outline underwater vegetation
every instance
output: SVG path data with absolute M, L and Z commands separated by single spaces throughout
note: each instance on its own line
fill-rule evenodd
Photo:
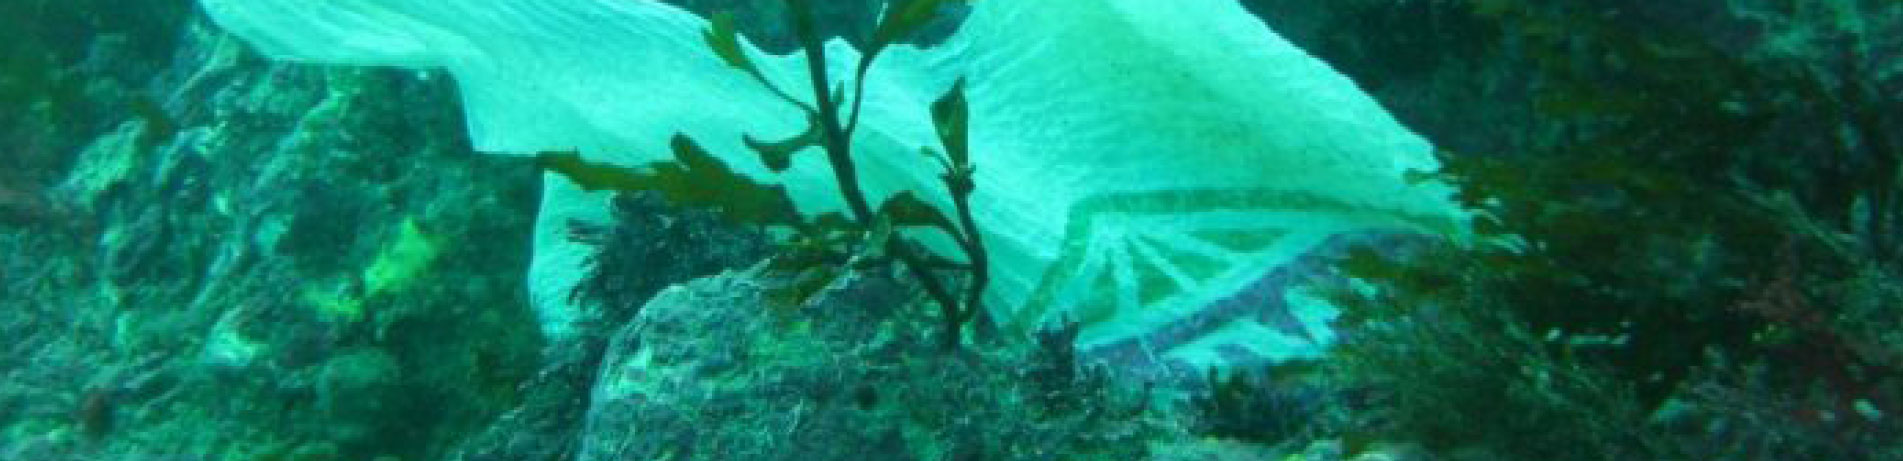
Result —
M 850 215 L 830 213 L 807 219 L 801 215 L 781 185 L 763 185 L 734 172 L 684 134 L 676 135 L 671 143 L 676 161 L 647 167 L 647 171 L 590 163 L 573 153 L 543 153 L 537 160 L 542 167 L 563 175 L 587 191 L 655 192 L 675 204 L 708 208 L 738 224 L 788 227 L 797 235 L 771 267 L 795 277 L 784 302 L 799 305 L 854 267 L 900 263 L 938 306 L 944 326 L 940 337 L 949 349 L 959 347 L 964 326 L 985 311 L 981 303 L 990 272 L 985 247 L 969 203 L 976 186 L 966 141 L 968 112 L 961 82 L 932 104 L 931 112 L 942 147 L 924 149 L 920 164 L 935 159 L 954 208 L 951 215 L 916 197 L 918 192 L 900 191 L 875 206 L 865 195 L 853 154 L 853 133 L 858 130 L 869 70 L 883 51 L 935 21 L 946 1 L 922 0 L 890 4 L 872 31 L 857 64 L 850 100 L 828 74 L 825 50 L 807 1 L 788 1 L 790 26 L 807 58 L 813 103 L 794 97 L 763 74 L 742 48 L 731 14 L 717 14 L 705 36 L 708 47 L 735 71 L 746 73 L 803 114 L 809 123 L 803 132 L 782 140 L 763 141 L 747 135 L 744 142 L 770 171 L 782 172 L 791 166 L 792 156 L 815 146 L 822 149 Z M 964 253 L 964 261 L 944 260 L 898 230 L 928 228 L 949 236 Z M 950 271 L 963 285 L 955 287 L 945 273 Z
M 632 318 L 653 294 L 670 285 L 752 264 L 768 256 L 768 236 L 759 229 L 734 225 L 711 211 L 680 207 L 653 193 L 630 192 L 619 194 L 613 199 L 614 221 L 608 225 L 576 223 L 572 238 L 597 247 L 588 264 L 590 272 L 570 295 L 600 303 L 606 312 L 604 325 L 618 325 Z M 673 268 L 669 271 L 654 271 L 656 267 Z
M 787 171 L 795 153 L 815 147 L 823 149 L 851 216 L 829 213 L 805 220 L 781 185 L 760 185 L 728 168 L 684 135 L 673 137 L 675 164 L 659 164 L 644 171 L 588 163 L 577 154 L 539 154 L 539 165 L 567 177 L 584 190 L 619 190 L 626 193 L 652 190 L 676 205 L 705 207 L 740 225 L 788 227 L 798 235 L 772 267 L 795 277 L 785 302 L 796 306 L 852 268 L 900 262 L 938 306 L 944 327 L 942 338 L 949 350 L 961 346 L 961 330 L 985 309 L 980 305 L 990 274 L 984 243 L 971 212 L 972 158 L 965 142 L 967 111 L 961 83 L 931 106 L 943 151 L 925 148 L 925 159 L 937 160 L 958 221 L 904 189 L 874 206 L 866 197 L 853 156 L 853 137 L 866 95 L 866 74 L 882 51 L 933 22 L 943 3 L 936 0 L 901 3 L 886 9 L 857 63 L 851 107 L 826 70 L 826 52 L 807 2 L 788 2 L 793 31 L 810 64 L 813 104 L 796 98 L 766 77 L 741 47 L 732 14 L 717 15 L 706 33 L 706 43 L 729 67 L 749 75 L 807 117 L 806 131 L 779 141 L 760 141 L 748 134 L 746 144 L 771 171 Z M 946 261 L 915 243 L 897 229 L 932 229 L 943 232 L 965 252 L 965 261 Z M 962 288 L 952 288 L 943 272 L 952 271 L 964 282 Z
M 1197 425 L 1194 430 L 1199 434 L 1275 446 L 1285 449 L 1302 444 L 1341 430 L 1342 416 L 1336 410 L 1342 407 L 1338 394 L 1326 384 L 1298 382 L 1287 377 L 1304 375 L 1300 367 L 1314 367 L 1314 362 L 1297 362 L 1260 370 L 1244 370 L 1225 374 L 1212 370 L 1207 380 L 1208 387 L 1190 395 L 1189 404 L 1195 410 Z
M 1423 173 L 1458 185 L 1464 206 L 1480 211 L 1473 226 L 1489 242 L 1469 248 L 1442 244 L 1411 248 L 1398 262 L 1367 251 L 1343 263 L 1344 272 L 1375 283 L 1338 290 L 1345 309 L 1343 343 L 1334 351 L 1333 368 L 1345 387 L 1373 393 L 1361 415 L 1367 430 L 1404 436 L 1458 459 L 1891 459 L 1903 456 L 1903 352 L 1898 229 L 1899 147 L 1893 138 L 1903 128 L 1895 81 L 1877 68 L 1895 63 L 1879 36 L 1845 23 L 1821 30 L 1821 56 L 1749 55 L 1701 35 L 1664 26 L 1643 7 L 1552 2 L 1472 1 L 1463 12 L 1490 25 L 1499 38 L 1491 54 L 1519 66 L 1508 74 L 1529 81 L 1538 134 L 1517 153 L 1448 152 L 1444 170 Z M 1827 2 L 1797 1 L 1785 11 L 1824 7 Z M 1872 6 L 1871 21 L 1895 21 Z

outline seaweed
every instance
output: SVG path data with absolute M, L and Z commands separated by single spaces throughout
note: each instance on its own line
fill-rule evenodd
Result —
M 1199 432 L 1215 436 L 1264 444 L 1295 445 L 1321 433 L 1335 422 L 1328 414 L 1330 409 L 1340 406 L 1340 402 L 1334 401 L 1335 390 L 1318 384 L 1292 382 L 1289 375 L 1298 374 L 1304 368 L 1313 368 L 1317 364 L 1307 361 L 1297 361 L 1262 370 L 1242 370 L 1225 373 L 1214 369 L 1208 372 L 1206 383 L 1208 387 L 1191 396 L 1190 401 L 1197 417 Z
M 1529 102 L 1541 117 L 1524 130 L 1542 134 L 1515 153 L 1445 153 L 1444 169 L 1422 175 L 1455 184 L 1459 201 L 1477 212 L 1472 226 L 1485 243 L 1463 248 L 1451 242 L 1396 261 L 1365 253 L 1340 266 L 1350 276 L 1375 282 L 1368 287 L 1336 290 L 1348 313 L 1335 367 L 1346 382 L 1374 391 L 1381 408 L 1366 415 L 1370 423 L 1444 451 L 1466 450 L 1511 459 L 1876 459 L 1899 447 L 1879 434 L 1894 434 L 1898 408 L 1898 345 L 1877 333 L 1900 325 L 1882 309 L 1850 309 L 1856 299 L 1890 299 L 1899 274 L 1897 181 L 1899 149 L 1887 135 L 1900 129 L 1894 98 L 1884 98 L 1861 50 L 1790 60 L 1753 58 L 1636 12 L 1644 5 L 1589 5 L 1549 1 L 1475 1 L 1469 13 L 1503 31 L 1494 54 L 1534 90 Z M 1740 446 L 1777 445 L 1802 448 L 1744 454 L 1728 451 Z M 1777 419 L 1740 411 L 1747 408 L 1790 408 Z
M 544 153 L 537 158 L 543 168 L 563 175 L 586 190 L 655 191 L 678 204 L 711 209 L 737 224 L 787 228 L 795 232 L 771 267 L 794 280 L 780 296 L 785 303 L 800 304 L 845 272 L 846 266 L 896 263 L 908 271 L 938 308 L 946 347 L 958 348 L 964 326 L 983 312 L 982 296 L 988 281 L 988 264 L 982 238 L 968 200 L 975 190 L 974 171 L 965 143 L 967 109 L 961 82 L 931 106 L 942 150 L 924 147 L 925 160 L 935 160 L 954 209 L 948 213 L 919 198 L 920 191 L 901 191 L 875 205 L 867 198 L 860 181 L 851 143 L 860 117 L 868 73 L 883 50 L 931 25 L 951 0 L 910 0 L 890 3 L 862 47 L 847 103 L 844 85 L 836 85 L 826 69 L 826 52 L 807 0 L 788 0 L 790 26 L 806 56 L 813 102 L 808 103 L 766 78 L 741 45 L 732 15 L 716 13 L 703 36 L 709 49 L 733 70 L 748 75 L 805 116 L 809 123 L 799 134 L 767 142 L 747 134 L 742 140 L 771 171 L 780 172 L 790 167 L 793 156 L 817 149 L 824 153 L 848 212 L 805 216 L 795 209 L 783 186 L 761 184 L 735 172 L 683 134 L 673 138 L 675 160 L 636 169 L 587 162 L 575 153 Z M 949 260 L 927 250 L 908 231 L 929 228 L 952 238 L 965 260 Z

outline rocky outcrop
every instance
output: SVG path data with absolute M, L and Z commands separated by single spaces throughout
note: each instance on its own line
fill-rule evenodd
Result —
M 182 8 L 170 28 L 147 27 L 78 37 L 93 50 L 84 62 L 59 63 L 83 91 L 45 103 L 45 112 L 69 115 L 10 126 L 8 141 L 33 142 L 34 152 L 65 161 L 35 163 L 33 174 L 0 179 L 0 290 L 0 334 L 10 338 L 0 363 L 0 459 L 184 459 L 424 459 L 515 400 L 514 384 L 535 369 L 539 343 L 520 290 L 537 175 L 530 166 L 468 153 L 449 82 L 431 73 L 332 69 L 266 63 Z M 129 59 L 126 53 L 153 44 L 176 44 L 166 60 Z M 57 134 L 80 142 L 44 142 Z
M 576 460 L 658 459 L 843 460 L 874 459 L 1140 459 L 1153 439 L 1168 434 L 1165 414 L 1149 407 L 1141 389 L 1116 386 L 1074 360 L 1067 332 L 1052 332 L 1036 347 L 945 350 L 930 310 L 908 282 L 877 273 L 859 273 L 831 286 L 806 305 L 791 305 L 775 300 L 776 278 L 757 269 L 693 281 L 664 290 L 611 339 L 592 391 Z

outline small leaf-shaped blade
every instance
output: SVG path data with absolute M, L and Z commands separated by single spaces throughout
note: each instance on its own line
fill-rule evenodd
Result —
M 955 169 L 969 167 L 969 159 L 967 143 L 969 111 L 964 93 L 964 81 L 961 77 L 949 91 L 932 104 L 932 113 L 934 123 L 951 165 Z
M 892 195 L 881 205 L 878 213 L 882 218 L 890 220 L 892 225 L 900 227 L 933 227 L 943 229 L 956 237 L 959 233 L 951 220 L 937 208 L 919 199 L 910 190 Z
M 715 13 L 710 22 L 710 27 L 703 34 L 705 40 L 711 49 L 729 66 L 751 73 L 758 71 L 750 59 L 744 52 L 739 42 L 739 34 L 735 26 L 733 17 L 730 12 Z
M 760 156 L 764 164 L 771 170 L 775 172 L 782 172 L 790 167 L 791 159 L 793 155 L 803 149 L 817 145 L 821 142 L 822 130 L 816 120 L 809 120 L 809 124 L 802 133 L 781 141 L 771 142 L 761 141 L 749 135 L 743 137 L 743 142 Z
M 675 195 L 683 196 L 682 202 L 692 205 L 714 207 L 723 214 L 744 223 L 795 225 L 801 221 L 790 197 L 782 186 L 761 184 L 735 172 L 684 135 L 677 134 L 673 139 L 672 146 L 677 160 L 688 169 L 685 179 L 672 185 L 679 189 Z
M 557 151 L 537 154 L 536 164 L 541 169 L 560 174 L 585 191 L 635 191 L 652 189 L 654 180 L 650 174 L 645 174 L 634 169 L 589 162 L 583 159 L 577 151 Z
M 588 161 L 575 152 L 549 152 L 538 155 L 537 164 L 542 169 L 560 174 L 586 191 L 655 191 L 668 200 L 681 205 L 710 209 L 731 222 L 742 224 L 802 226 L 799 214 L 782 186 L 761 184 L 735 172 L 707 153 L 685 136 L 676 135 L 673 145 L 676 161 L 657 163 L 645 168 L 632 168 Z
M 871 43 L 871 48 L 881 48 L 904 39 L 931 22 L 936 16 L 945 0 L 902 0 L 889 5 L 874 32 Z

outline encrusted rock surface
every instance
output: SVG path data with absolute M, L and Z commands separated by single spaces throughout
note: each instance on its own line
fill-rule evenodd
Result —
M 1034 344 L 1013 347 L 983 342 L 952 352 L 943 347 L 931 308 L 907 279 L 879 270 L 851 273 L 803 305 L 775 301 L 775 291 L 785 283 L 762 265 L 673 285 L 661 291 L 610 337 L 582 402 L 572 450 L 558 452 L 579 461 L 638 459 L 697 460 L 1049 460 L 1258 461 L 1427 460 L 1415 447 L 1375 444 L 1348 452 L 1338 440 L 1315 440 L 1312 433 L 1272 445 L 1196 435 L 1201 409 L 1149 387 L 1115 382 L 1104 370 L 1080 361 L 1073 345 L 1075 330 L 1045 331 Z M 462 459 L 526 459 L 521 450 L 514 456 L 468 457 Z M 519 440 L 521 448 L 549 440 Z M 525 414 L 528 421 L 550 414 Z
M 8 140 L 39 139 L 35 152 L 65 160 L 31 164 L 36 169 L 0 180 L 0 207 L 0 287 L 0 334 L 8 338 L 0 375 L 0 459 L 40 460 L 257 459 L 424 459 L 513 400 L 514 384 L 534 368 L 539 343 L 520 290 L 538 175 L 526 164 L 471 154 L 460 140 L 462 128 L 449 82 L 430 73 L 334 69 L 265 62 L 181 7 L 176 28 L 87 36 L 95 57 L 64 71 L 92 81 L 83 93 L 38 102 L 50 116 L 9 127 Z M 178 44 L 158 61 L 124 59 L 121 49 L 151 43 Z M 73 136 L 78 142 L 43 141 L 52 136 Z
M 693 281 L 664 290 L 611 339 L 592 393 L 577 460 L 654 459 L 852 460 L 861 459 L 1141 459 L 1151 441 L 1168 434 L 1165 413 L 1149 408 L 1140 389 L 1117 387 L 1074 361 L 1067 335 L 1053 332 L 1039 347 L 946 349 L 936 337 L 938 324 L 907 281 L 862 272 L 832 286 L 806 305 L 786 305 L 771 298 L 776 279 L 755 269 Z

